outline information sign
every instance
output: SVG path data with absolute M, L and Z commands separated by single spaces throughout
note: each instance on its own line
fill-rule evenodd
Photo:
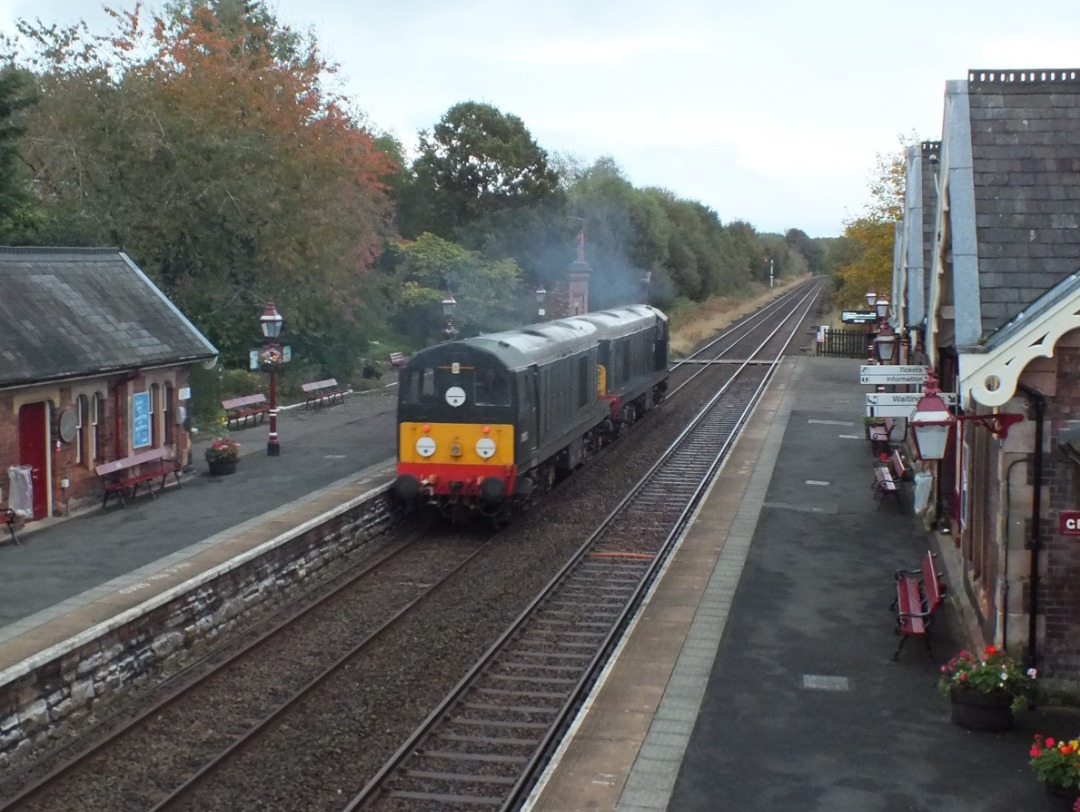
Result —
M 871 310 L 869 311 L 842 311 L 842 322 L 849 324 L 869 324 L 876 323 L 877 319 L 876 311 Z
M 132 406 L 133 448 L 139 448 L 148 446 L 152 443 L 151 430 L 150 396 L 148 392 L 134 393 L 132 397 Z
M 911 393 L 866 393 L 866 406 L 907 406 L 909 410 L 915 407 L 924 394 L 917 392 Z M 957 393 L 941 392 L 940 396 L 947 405 L 955 406 L 957 402 Z
M 882 385 L 893 384 L 900 385 L 921 384 L 925 383 L 927 372 L 927 366 L 889 365 L 860 365 L 860 384 Z

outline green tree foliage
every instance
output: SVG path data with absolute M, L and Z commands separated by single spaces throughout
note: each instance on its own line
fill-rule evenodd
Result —
M 321 90 L 330 67 L 320 59 L 314 44 L 281 27 L 258 4 L 182 3 L 147 29 L 138 11 L 114 15 L 118 31 L 107 40 L 87 39 L 84 31 L 21 27 L 24 41 L 35 45 L 42 100 L 25 119 L 32 138 L 27 156 L 63 243 L 119 244 L 165 289 L 223 351 L 227 361 L 239 363 L 258 334 L 256 320 L 263 301 L 273 299 L 283 306 L 291 340 L 328 365 L 346 363 L 347 345 L 356 338 L 365 287 L 362 271 L 372 263 L 389 232 L 390 204 L 383 181 L 396 170 L 391 160 L 377 149 L 362 123 L 346 113 L 343 103 Z
M 520 305 L 523 291 L 519 269 L 512 259 L 488 260 L 478 253 L 425 232 L 413 241 L 402 241 L 392 250 L 394 273 L 399 284 L 396 321 L 399 330 L 419 346 L 436 341 L 443 326 L 441 303 L 449 292 L 458 303 L 452 319 L 461 336 L 467 336 L 506 329 L 522 323 L 523 315 Z
M 464 102 L 452 106 L 431 131 L 420 131 L 419 154 L 413 166 L 417 187 L 426 200 L 426 208 L 415 214 L 415 223 L 422 229 L 450 239 L 459 239 L 466 233 L 475 234 L 486 222 L 505 214 L 550 203 L 558 193 L 559 177 L 549 165 L 546 152 L 538 146 L 520 118 L 503 113 L 492 105 L 475 102 Z
M 18 149 L 24 130 L 17 122 L 16 113 L 31 103 L 32 85 L 26 72 L 11 67 L 0 71 L 0 241 L 15 242 L 30 218 L 29 206 L 31 201 L 25 186 L 25 173 Z

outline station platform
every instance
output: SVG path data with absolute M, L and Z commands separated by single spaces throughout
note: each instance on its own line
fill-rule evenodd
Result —
M 933 657 L 914 639 L 894 663 L 893 572 L 917 566 L 928 547 L 942 555 L 954 594 L 959 592 L 958 554 L 951 542 L 919 531 L 908 484 L 899 504 L 874 498 L 871 453 L 862 426 L 865 387 L 858 385 L 858 361 L 801 357 L 786 362 L 747 427 L 690 529 L 527 808 L 538 812 L 776 810 L 986 812 L 1061 809 L 1030 773 L 1027 753 L 1034 733 L 1073 738 L 1080 732 L 1080 715 L 1070 709 L 1040 709 L 1018 715 L 1014 731 L 976 734 L 950 724 L 948 700 L 935 689 L 940 665 L 963 647 L 981 646 L 954 596 L 948 598 L 932 634 Z M 241 474 L 223 478 L 205 476 L 201 439 L 194 450 L 196 472 L 152 501 L 142 497 L 124 508 L 97 508 L 20 533 L 21 545 L 0 545 L 0 671 L 12 667 L 108 614 L 130 608 L 204 567 L 258 543 L 327 504 L 361 494 L 392 477 L 394 395 L 392 390 L 347 397 L 343 406 L 287 410 L 279 419 L 282 457 L 265 456 L 266 426 L 233 432 L 242 444 Z
M 1064 808 L 1034 778 L 1027 755 L 1035 733 L 1072 739 L 1080 733 L 1080 716 L 1075 709 L 1051 708 L 1018 713 L 1013 731 L 998 733 L 972 732 L 951 724 L 949 700 L 936 689 L 941 665 L 963 648 L 981 646 L 958 598 L 948 597 L 931 633 L 932 657 L 918 639 L 910 640 L 895 663 L 894 571 L 916 568 L 928 548 L 941 555 L 954 596 L 961 595 L 959 556 L 952 539 L 922 532 L 913 513 L 913 486 L 907 483 L 899 506 L 892 498 L 880 505 L 873 489 L 872 458 L 862 422 L 867 388 L 858 384 L 859 361 L 810 357 L 785 364 L 743 434 L 687 534 L 544 779 L 526 805 L 533 812 L 661 812 L 772 812 L 783 809 L 811 812 L 1032 812 Z
M 267 457 L 268 426 L 261 424 L 226 433 L 241 444 L 240 470 L 233 476 L 209 477 L 202 453 L 218 433 L 201 435 L 193 442 L 193 470 L 152 499 L 144 493 L 122 507 L 113 502 L 103 509 L 98 502 L 70 516 L 30 523 L 18 533 L 20 543 L 0 545 L 0 573 L 4 574 L 0 597 L 0 678 L 55 647 L 223 562 L 231 560 L 328 510 L 391 480 L 394 473 L 396 388 L 349 395 L 342 404 L 312 408 L 288 407 L 278 417 L 281 456 Z

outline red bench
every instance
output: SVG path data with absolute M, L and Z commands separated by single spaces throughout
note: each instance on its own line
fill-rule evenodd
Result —
M 178 486 L 182 486 L 179 476 L 181 468 L 179 461 L 167 457 L 172 451 L 166 447 L 160 447 L 132 455 L 123 459 L 106 462 L 96 466 L 95 471 L 103 482 L 103 496 L 102 507 L 105 507 L 110 496 L 115 496 L 124 507 L 125 489 L 131 488 L 128 498 L 135 498 L 139 485 L 144 485 L 153 499 L 153 480 L 161 478 L 159 490 L 163 490 L 168 476 L 173 475 Z
M 899 481 L 894 477 L 890 468 L 886 463 L 879 463 L 874 466 L 875 481 L 873 482 L 876 493 L 880 499 L 878 506 L 879 510 L 884 501 L 886 496 L 891 495 L 895 497 L 898 504 L 902 504 L 900 497 L 900 486 Z
M 13 509 L 8 508 L 0 512 L 0 525 L 6 525 L 10 533 L 12 541 L 17 545 L 19 542 L 15 532 L 14 526 L 19 518 Z
M 326 380 L 302 384 L 301 388 L 306 397 L 305 409 L 313 404 L 321 405 L 324 400 L 331 406 L 334 399 L 339 398 L 344 403 L 344 391 L 335 379 L 331 378 Z
M 408 362 L 409 358 L 400 352 L 392 352 L 388 354 L 391 366 L 399 369 L 405 366 Z
M 269 405 L 264 394 L 259 393 L 245 396 L 222 401 L 221 404 L 226 414 L 226 428 L 234 422 L 239 429 L 241 420 L 246 427 L 249 418 L 254 422 L 263 419 L 269 412 Z
M 901 641 L 893 655 L 893 661 L 897 660 L 906 640 L 912 636 L 922 636 L 928 652 L 932 656 L 929 640 L 929 632 L 935 613 L 942 603 L 947 590 L 937 569 L 935 556 L 928 550 L 919 571 L 899 570 L 895 573 L 897 596 L 891 608 L 897 613 L 896 633 L 901 635 Z

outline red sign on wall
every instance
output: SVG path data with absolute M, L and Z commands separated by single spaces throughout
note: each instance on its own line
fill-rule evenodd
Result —
M 1080 536 L 1080 511 L 1060 511 L 1059 516 L 1059 532 L 1063 535 L 1073 535 Z

